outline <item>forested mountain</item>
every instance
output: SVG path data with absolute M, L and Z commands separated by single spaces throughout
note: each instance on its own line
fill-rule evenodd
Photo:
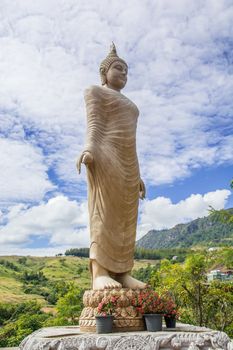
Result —
M 186 224 L 179 224 L 174 227 L 170 229 L 158 230 L 150 230 L 147 234 L 137 241 L 137 247 L 142 247 L 147 249 L 170 248 L 178 248 L 200 246 L 210 247 L 213 246 L 233 246 L 233 225 L 221 223 L 212 219 L 210 215 L 209 217 L 200 218 L 192 221 Z M 233 209 L 230 209 L 231 212 Z

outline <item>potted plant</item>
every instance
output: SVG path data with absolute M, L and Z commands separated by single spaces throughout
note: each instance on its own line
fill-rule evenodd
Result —
M 165 323 L 167 328 L 175 328 L 176 326 L 176 319 L 178 319 L 179 315 L 178 309 L 172 296 L 168 293 L 166 293 L 163 298 L 164 302 L 164 315 Z
M 147 330 L 152 332 L 157 331 L 161 331 L 162 329 L 162 319 L 164 311 L 163 299 L 159 296 L 157 292 L 156 292 L 151 289 L 145 289 L 141 291 L 135 299 L 133 299 L 133 304 L 144 317 L 146 325 Z
M 117 303 L 118 297 L 114 295 L 108 295 L 110 296 L 105 296 L 102 300 L 98 305 L 97 309 L 97 313 L 95 317 L 96 321 L 96 329 L 97 333 L 112 333 L 114 315 L 113 315 L 115 307 L 117 306 Z

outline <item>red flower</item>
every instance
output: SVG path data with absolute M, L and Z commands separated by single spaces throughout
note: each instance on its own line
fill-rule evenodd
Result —
M 119 298 L 119 295 L 110 295 L 105 297 L 104 297 L 100 303 L 98 305 L 97 310 L 97 314 L 100 315 L 104 316 L 111 315 L 114 313 L 115 309 L 117 306 L 117 302 Z

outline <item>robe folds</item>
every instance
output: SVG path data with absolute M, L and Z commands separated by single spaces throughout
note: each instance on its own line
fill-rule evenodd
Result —
M 138 160 L 136 150 L 136 129 L 139 112 L 135 104 L 119 92 L 106 87 L 92 86 L 85 91 L 85 98 L 87 114 L 87 140 L 84 152 L 90 152 L 93 157 L 93 162 L 87 166 L 88 188 L 88 203 L 90 222 L 90 236 L 91 240 L 90 251 L 90 260 L 94 259 L 102 266 L 109 271 L 115 273 L 122 273 L 130 271 L 133 267 L 133 263 L 137 223 L 140 179 Z

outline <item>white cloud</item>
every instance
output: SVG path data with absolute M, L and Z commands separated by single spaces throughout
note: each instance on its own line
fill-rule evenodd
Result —
M 1 170 L 0 181 L 0 191 L 1 195 L 0 200 L 2 203 L 7 202 L 30 201 L 36 201 L 41 200 L 47 191 L 54 189 L 53 184 L 48 180 L 47 171 L 48 170 L 40 149 L 32 146 L 32 145 L 26 142 L 0 138 L 0 166 Z
M 218 190 L 201 195 L 202 194 L 192 194 L 187 198 L 178 202 L 178 203 L 173 204 L 170 198 L 160 197 L 150 200 L 145 200 L 141 206 L 140 221 L 138 228 L 138 238 L 142 237 L 145 234 L 152 229 L 157 230 L 174 227 L 176 224 L 188 222 L 197 218 L 203 217 L 208 215 L 208 210 L 211 206 L 217 210 L 224 208 L 231 191 L 223 189 L 225 190 Z
M 39 205 L 28 208 L 27 206 L 20 204 L 11 208 L 5 215 L 4 220 L 4 225 L 0 226 L 0 242 L 2 246 L 6 245 L 17 246 L 28 245 L 33 239 L 40 238 L 47 238 L 51 247 L 55 246 L 74 245 L 77 247 L 89 245 L 89 236 L 87 228 L 88 223 L 87 202 L 79 203 L 70 200 L 64 196 L 61 195 L 50 199 L 47 203 L 42 203 Z
M 18 255 L 19 256 L 54 256 L 61 253 L 64 254 L 66 250 L 70 249 L 70 245 L 66 246 L 67 245 L 61 245 L 54 247 L 33 248 L 25 248 L 14 245 L 15 246 L 9 245 L 1 245 L 0 248 L 0 256 Z

